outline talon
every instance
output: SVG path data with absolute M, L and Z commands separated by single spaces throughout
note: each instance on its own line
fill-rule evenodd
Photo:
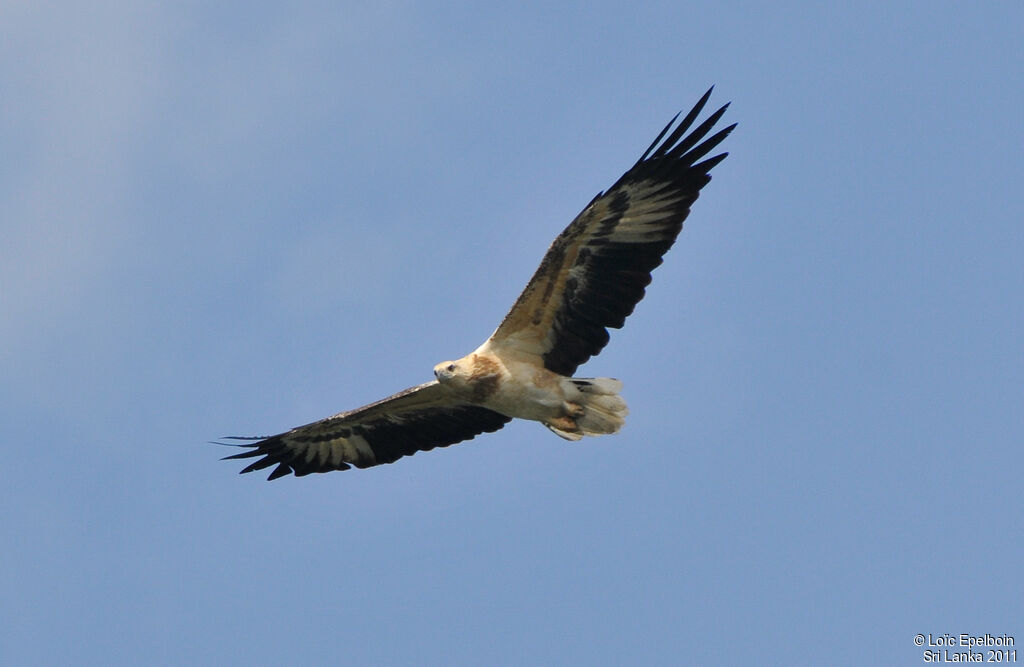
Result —
M 578 430 L 578 426 L 574 418 L 567 416 L 557 417 L 546 422 L 549 425 L 558 429 L 570 432 L 574 432 Z

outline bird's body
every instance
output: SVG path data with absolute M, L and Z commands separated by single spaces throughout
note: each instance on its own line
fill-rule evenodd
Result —
M 507 417 L 538 421 L 563 438 L 576 441 L 584 435 L 597 435 L 617 432 L 624 422 L 627 411 L 626 404 L 618 395 L 622 383 L 610 378 L 569 378 L 525 361 L 519 361 L 495 351 L 486 343 L 476 351 L 456 361 L 439 363 L 434 370 L 437 380 L 459 398 L 494 411 Z
M 710 181 L 709 171 L 726 157 L 724 153 L 699 161 L 728 135 L 734 125 L 706 137 L 728 106 L 724 106 L 686 135 L 711 94 L 710 89 L 670 134 L 675 117 L 630 170 L 607 191 L 596 196 L 552 244 L 531 280 L 494 333 L 470 355 L 434 366 L 435 379 L 372 404 L 266 438 L 234 438 L 257 441 L 243 446 L 250 449 L 227 459 L 261 457 L 241 472 L 277 466 L 268 478 L 373 466 L 436 447 L 444 446 L 497 430 L 513 418 L 538 421 L 563 438 L 576 441 L 585 436 L 618 432 L 628 411 L 619 393 L 622 383 L 612 378 L 573 378 L 576 368 L 602 349 L 609 339 L 607 328 L 619 328 L 643 296 L 652 273 L 674 242 L 701 188 Z

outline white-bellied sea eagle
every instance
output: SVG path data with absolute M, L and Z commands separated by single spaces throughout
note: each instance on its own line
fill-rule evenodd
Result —
M 703 160 L 734 128 L 733 124 L 708 136 L 727 108 L 723 106 L 687 134 L 711 95 L 710 89 L 673 130 L 679 114 L 670 121 L 636 163 L 606 191 L 597 195 L 553 242 L 531 280 L 493 334 L 474 351 L 460 359 L 435 365 L 434 379 L 374 403 L 269 437 L 231 439 L 252 441 L 238 446 L 248 449 L 225 459 L 259 458 L 240 471 L 244 473 L 275 466 L 268 479 L 391 463 L 404 456 L 449 445 L 500 429 L 514 417 L 537 421 L 567 440 L 618 432 L 628 411 L 619 393 L 622 383 L 612 378 L 572 378 L 576 368 L 601 351 L 609 340 L 608 327 L 619 328 L 643 296 L 653 271 L 673 244 L 699 192 L 711 179 L 709 171 L 727 156 L 724 152 Z

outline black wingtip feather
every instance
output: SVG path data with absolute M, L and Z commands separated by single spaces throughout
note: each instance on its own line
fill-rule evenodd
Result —
M 686 115 L 675 129 L 653 154 L 655 157 L 663 155 L 671 149 L 690 128 L 703 109 L 710 97 L 713 87 L 712 85 L 700 99 Z
M 646 162 L 656 161 L 660 158 L 678 159 L 694 148 L 720 119 L 732 102 L 727 102 L 696 128 L 690 131 L 691 127 L 706 105 L 714 89 L 713 84 L 684 117 L 676 124 L 681 112 L 677 113 L 658 135 L 637 161 L 635 168 Z M 702 147 L 706 146 L 708 152 L 736 126 L 734 124 L 712 137 L 715 141 L 708 140 Z M 698 153 L 692 156 L 687 156 L 691 163 L 705 153 Z
M 278 462 L 267 458 L 263 458 L 247 466 L 240 471 L 242 473 L 246 473 L 264 469 Z
M 656 155 L 664 155 L 671 149 L 690 128 L 703 109 L 707 102 L 711 91 L 709 90 L 691 110 L 656 153 Z
M 665 154 L 670 158 L 676 158 L 687 154 L 713 127 L 720 119 L 727 109 L 729 105 L 725 104 L 711 115 L 688 135 L 680 140 L 677 145 L 670 147 L 670 150 Z
M 256 449 L 252 449 L 254 450 L 246 451 L 241 453 L 223 457 L 219 460 L 232 460 L 250 458 L 260 456 L 264 453 Z
M 646 159 L 659 143 L 679 117 L 682 112 L 680 111 L 673 117 L 657 136 L 641 156 L 637 163 L 643 162 Z M 598 197 L 602 195 L 599 194 Z
M 710 172 L 714 167 L 725 159 L 730 153 L 725 152 L 698 163 L 693 166 L 694 169 L 706 173 Z
M 287 475 L 292 473 L 292 468 L 286 463 L 280 463 L 275 470 L 268 476 L 267 480 L 270 481 Z
M 686 154 L 686 160 L 694 163 L 712 150 L 729 135 L 736 125 L 734 124 L 718 132 L 695 147 Z

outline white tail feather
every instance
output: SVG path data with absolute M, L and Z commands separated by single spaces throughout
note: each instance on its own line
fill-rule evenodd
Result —
M 583 409 L 582 415 L 575 416 L 577 430 L 573 432 L 560 432 L 561 429 L 551 429 L 563 437 L 576 436 L 568 439 L 579 439 L 580 435 L 597 435 L 614 433 L 620 430 L 624 423 L 628 410 L 626 403 L 617 393 L 622 389 L 621 381 L 611 378 L 567 378 L 562 381 L 565 394 L 569 401 L 578 405 Z

